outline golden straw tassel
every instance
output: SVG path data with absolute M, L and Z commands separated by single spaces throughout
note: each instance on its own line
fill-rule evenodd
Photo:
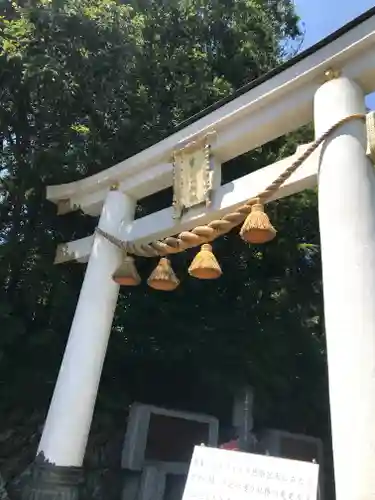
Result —
M 133 257 L 129 255 L 125 255 L 125 256 L 121 264 L 115 272 L 111 278 L 118 284 L 124 286 L 135 286 L 140 284 L 141 279 L 136 268 Z
M 172 291 L 177 288 L 180 282 L 174 272 L 171 265 L 170 260 L 164 257 L 160 259 L 159 263 L 149 277 L 147 282 L 150 287 L 157 290 L 168 291 Z
M 263 205 L 259 202 L 252 206 L 251 213 L 249 214 L 244 222 L 240 231 L 240 235 L 243 240 L 253 244 L 260 244 L 268 242 L 275 238 L 276 234 L 276 230 L 272 225 L 267 215 L 264 211 Z
M 201 250 L 197 254 L 193 260 L 187 272 L 192 276 L 199 279 L 217 279 L 222 275 L 222 271 L 220 266 L 215 256 L 212 251 L 212 246 L 206 243 L 202 245 Z

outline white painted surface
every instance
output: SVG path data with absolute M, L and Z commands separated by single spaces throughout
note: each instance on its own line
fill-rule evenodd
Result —
M 174 148 L 212 130 L 217 131 L 217 139 L 212 149 L 214 153 L 222 163 L 264 144 L 305 124 L 312 120 L 312 102 L 314 94 L 321 82 L 325 70 L 333 66 L 360 83 L 365 92 L 369 93 L 375 89 L 375 16 L 365 21 L 329 44 L 280 73 L 197 121 L 142 152 L 106 170 L 88 178 L 68 184 L 48 187 L 47 198 L 56 203 L 60 200 L 69 200 L 71 207 L 75 204 L 80 205 L 84 211 L 93 215 L 98 211 L 109 185 L 116 181 L 120 182 L 120 189 L 138 199 L 172 185 L 172 166 L 169 162 L 171 154 Z
M 220 449 L 196 446 L 193 455 L 182 500 L 250 500 L 275 500 L 284 499 L 315 500 L 317 496 L 319 466 L 313 463 Z
M 226 214 L 256 195 L 272 182 L 287 168 L 308 148 L 309 144 L 298 147 L 295 154 L 220 187 L 214 195 L 210 208 L 203 207 L 191 210 L 179 221 L 173 219 L 173 207 L 167 208 L 131 222 L 129 224 L 124 221 L 121 225 L 113 234 L 123 240 L 141 243 L 148 243 L 156 239 L 167 237 L 203 224 L 207 223 L 215 218 L 219 218 Z M 316 186 L 318 169 L 319 153 L 318 148 L 289 179 L 272 198 L 273 201 Z M 67 262 L 73 259 L 83 261 L 91 250 L 93 236 L 67 243 L 65 252 L 58 250 L 55 263 Z
M 121 252 L 101 236 L 96 235 L 78 302 L 65 352 L 38 451 L 43 453 L 48 460 L 60 466 L 81 466 L 83 459 L 90 427 L 99 383 L 118 295 L 119 286 L 112 281 L 111 276 L 120 262 Z M 118 191 L 110 191 L 107 196 L 98 226 L 111 233 L 116 230 L 121 220 L 127 219 L 129 223 L 134 217 L 135 202 Z
M 251 198 L 256 196 L 269 185 L 283 172 L 307 149 L 309 145 L 303 145 L 298 148 L 296 154 L 281 160 L 222 186 L 213 194 L 211 206 L 207 209 L 205 206 L 189 210 L 189 212 L 179 220 L 173 219 L 173 207 L 167 208 L 136 220 L 129 224 L 122 224 L 118 236 L 125 241 L 135 241 L 139 243 L 147 243 L 154 240 L 177 234 L 182 231 L 188 230 L 199 225 L 203 225 L 214 219 L 219 218 L 231 212 Z M 319 151 L 316 151 L 285 183 L 270 200 L 276 200 L 315 186 L 317 181 Z
M 327 348 L 333 448 L 337 500 L 369 500 L 375 497 L 375 240 L 375 176 L 373 167 L 365 155 L 366 138 L 364 122 L 358 120 L 344 126 L 328 140 L 322 152 L 319 179 L 319 210 Z M 340 78 L 322 85 L 315 97 L 315 118 L 316 136 L 320 135 L 337 121 L 349 114 L 365 112 L 363 91 L 353 82 L 345 78 Z
M 72 241 L 65 244 L 59 245 L 56 254 L 54 263 L 57 264 L 68 262 L 74 260 L 80 262 L 85 263 L 90 255 L 94 241 L 94 235 L 92 235 L 87 237 Z

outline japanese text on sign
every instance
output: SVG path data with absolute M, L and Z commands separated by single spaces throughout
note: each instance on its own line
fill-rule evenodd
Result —
M 316 500 L 317 496 L 319 466 L 313 463 L 225 450 L 200 446 L 195 447 L 182 500 L 250 500 L 311 500 Z

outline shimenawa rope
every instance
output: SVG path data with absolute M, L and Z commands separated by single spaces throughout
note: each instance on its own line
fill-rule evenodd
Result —
M 331 127 L 310 145 L 308 149 L 269 185 L 265 190 L 261 192 L 255 197 L 250 199 L 243 205 L 239 207 L 234 211 L 224 216 L 220 219 L 213 220 L 206 225 L 196 227 L 189 231 L 184 231 L 174 237 L 168 237 L 162 240 L 156 240 L 147 244 L 139 244 L 123 241 L 97 227 L 96 232 L 126 253 L 146 257 L 150 257 L 165 256 L 169 254 L 178 253 L 190 248 L 212 241 L 218 237 L 224 235 L 243 222 L 251 211 L 253 205 L 266 203 L 315 150 L 335 131 L 344 124 L 350 121 L 358 119 L 365 120 L 368 131 L 369 138 L 368 143 L 370 150 L 366 153 L 373 158 L 375 158 L 375 141 L 374 143 L 375 132 L 374 121 L 375 113 L 373 112 L 368 115 L 362 114 L 354 114 L 346 117 L 340 120 Z

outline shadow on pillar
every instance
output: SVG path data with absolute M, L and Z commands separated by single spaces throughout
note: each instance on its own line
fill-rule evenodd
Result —
M 77 467 L 69 467 L 57 466 L 46 459 L 42 453 L 36 457 L 32 470 L 31 479 L 29 483 L 24 489 L 22 493 L 22 500 L 79 500 L 81 497 L 81 486 L 83 482 L 83 473 L 81 468 Z

